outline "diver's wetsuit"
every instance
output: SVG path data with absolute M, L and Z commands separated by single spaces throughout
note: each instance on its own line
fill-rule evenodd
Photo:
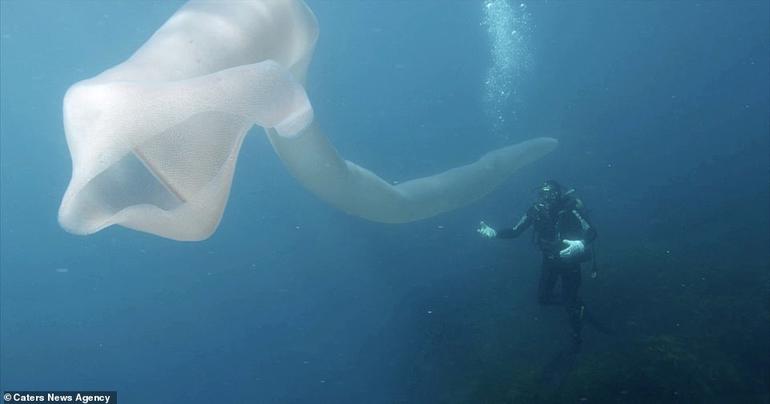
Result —
M 545 305 L 563 304 L 565 306 L 573 333 L 573 343 L 578 347 L 581 342 L 582 321 L 584 306 L 578 295 L 578 290 L 581 283 L 581 262 L 590 259 L 591 245 L 597 235 L 593 226 L 589 223 L 580 200 L 570 195 L 565 195 L 550 207 L 546 204 L 539 202 L 530 207 L 514 227 L 497 231 L 497 238 L 515 238 L 531 226 L 534 226 L 534 239 L 543 254 L 542 269 L 538 290 L 538 303 Z M 581 260 L 566 262 L 560 258 L 559 251 L 564 248 L 562 240 L 582 240 L 585 245 L 585 252 Z M 561 276 L 561 297 L 554 297 L 553 291 L 556 281 Z

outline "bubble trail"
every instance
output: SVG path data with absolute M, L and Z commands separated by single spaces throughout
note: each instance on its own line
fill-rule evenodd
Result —
M 492 126 L 492 131 L 497 135 L 504 135 L 506 122 L 510 119 L 515 117 L 515 107 L 517 92 L 517 85 L 523 74 L 531 67 L 531 55 L 529 47 L 530 25 L 530 15 L 525 4 L 521 3 L 514 7 L 509 0 L 489 0 L 484 3 L 484 17 L 482 25 L 486 27 L 489 41 L 491 65 L 488 70 L 484 85 L 484 97 L 485 111 Z

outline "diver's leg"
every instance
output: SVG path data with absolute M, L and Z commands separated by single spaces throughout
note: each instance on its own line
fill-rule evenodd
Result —
M 561 303 L 553 295 L 553 291 L 557 278 L 557 267 L 555 261 L 544 256 L 543 259 L 541 269 L 541 275 L 538 287 L 538 303 L 542 305 L 552 305 Z
M 572 336 L 573 348 L 579 350 L 582 340 L 581 334 L 582 330 L 584 310 L 584 306 L 578 294 L 581 283 L 581 275 L 580 264 L 575 265 L 570 265 L 562 268 L 562 297 L 569 320 L 572 331 Z

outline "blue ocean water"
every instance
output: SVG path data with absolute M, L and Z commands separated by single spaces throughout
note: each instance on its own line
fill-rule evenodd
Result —
M 518 35 L 503 44 L 518 55 L 499 106 L 489 106 L 489 73 L 495 61 L 484 2 L 307 1 L 318 17 L 321 34 L 306 85 L 318 119 L 340 154 L 392 180 L 403 181 L 467 163 L 491 149 L 542 135 L 560 139 L 556 151 L 519 172 L 487 198 L 462 209 L 408 225 L 382 225 L 349 216 L 329 206 L 301 187 L 276 157 L 261 130 L 253 129 L 242 149 L 228 207 L 216 235 L 203 242 L 181 243 L 114 227 L 84 238 L 61 230 L 55 215 L 72 171 L 62 126 L 61 100 L 68 86 L 123 61 L 183 4 L 178 1 L 44 1 L 0 0 L 0 390 L 117 390 L 122 403 L 210 402 L 327 403 L 529 402 L 565 398 L 592 402 L 767 401 L 770 297 L 770 5 L 767 1 L 647 2 L 544 2 L 510 3 Z M 549 177 L 575 188 L 588 206 L 599 234 L 602 274 L 597 280 L 583 279 L 582 295 L 589 306 L 619 330 L 613 337 L 586 330 L 584 349 L 571 379 L 595 383 L 542 388 L 526 384 L 568 337 L 563 310 L 538 307 L 535 298 L 540 256 L 527 236 L 512 242 L 482 240 L 474 230 L 481 219 L 500 227 L 513 225 L 535 197 L 531 189 Z M 600 371 L 632 359 L 666 376 L 668 381 L 651 378 L 641 365 L 627 371 L 639 379 L 613 378 Z M 668 352 L 673 362 L 627 350 L 636 343 Z

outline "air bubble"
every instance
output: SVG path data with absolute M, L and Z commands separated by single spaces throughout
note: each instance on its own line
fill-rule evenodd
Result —
M 486 26 L 490 45 L 490 54 L 492 62 L 484 82 L 485 90 L 484 100 L 486 112 L 492 123 L 492 132 L 498 134 L 508 132 L 503 129 L 501 114 L 515 113 L 515 109 L 510 104 L 515 101 L 516 86 L 521 75 L 531 64 L 529 60 L 531 56 L 527 45 L 529 29 L 528 23 L 529 15 L 525 10 L 524 3 L 520 3 L 518 9 L 511 4 L 509 0 L 493 0 L 485 2 L 485 14 L 482 25 Z

